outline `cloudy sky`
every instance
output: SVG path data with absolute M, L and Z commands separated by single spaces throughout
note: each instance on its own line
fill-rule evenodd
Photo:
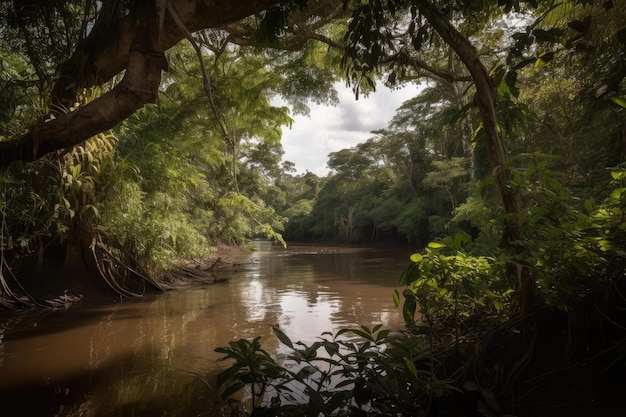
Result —
M 392 91 L 381 85 L 377 85 L 377 91 L 366 97 L 360 96 L 358 102 L 355 98 L 353 92 L 342 84 L 336 86 L 339 96 L 340 104 L 334 108 L 310 103 L 310 116 L 295 116 L 292 127 L 283 129 L 282 143 L 285 152 L 283 160 L 294 162 L 299 173 L 310 171 L 320 176 L 326 175 L 329 171 L 326 165 L 328 154 L 345 148 L 349 148 L 372 137 L 371 131 L 386 127 L 398 107 L 406 100 L 414 96 L 417 92 L 417 86 L 410 86 L 400 90 Z

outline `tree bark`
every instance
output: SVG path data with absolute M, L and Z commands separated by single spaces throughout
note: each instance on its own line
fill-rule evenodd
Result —
M 459 33 L 432 3 L 427 0 L 418 0 L 418 6 L 421 12 L 433 28 L 458 55 L 470 73 L 474 82 L 476 90 L 476 100 L 485 133 L 486 145 L 494 178 L 502 201 L 505 218 L 503 240 L 505 244 L 515 247 L 514 243 L 520 239 L 520 233 L 517 224 L 518 202 L 508 186 L 511 175 L 509 170 L 505 163 L 505 152 L 497 120 L 495 92 L 493 84 L 486 69 L 480 60 L 476 50 L 467 39 Z M 535 297 L 536 283 L 526 267 L 521 263 L 513 262 L 521 299 L 520 306 L 520 313 L 524 316 L 531 312 L 535 304 Z
M 58 80 L 53 89 L 50 102 L 54 108 L 68 108 L 74 103 L 77 92 L 81 89 L 103 84 L 122 71 L 126 70 L 123 80 L 111 91 L 70 113 L 56 113 L 53 120 L 35 125 L 28 133 L 17 139 L 0 142 L 0 167 L 6 166 L 15 160 L 32 161 L 54 151 L 73 146 L 98 133 L 111 129 L 144 105 L 155 100 L 161 80 L 161 72 L 167 65 L 163 52 L 183 39 L 185 35 L 178 27 L 171 14 L 165 12 L 165 2 L 158 0 L 137 0 L 135 12 L 118 19 L 103 16 L 95 24 L 89 35 L 77 48 L 76 52 L 63 66 Z M 213 0 L 171 0 L 174 11 L 186 27 L 192 32 L 205 28 L 216 27 L 237 21 L 278 4 L 278 0 L 243 0 L 235 1 Z
M 518 212 L 518 205 L 514 195 L 509 189 L 507 184 L 510 179 L 510 171 L 505 163 L 505 154 L 497 120 L 495 94 L 491 79 L 480 59 L 477 52 L 468 39 L 461 35 L 433 4 L 427 0 L 418 0 L 417 4 L 420 11 L 433 28 L 454 51 L 459 57 L 470 73 L 476 89 L 476 101 L 482 121 L 491 168 L 502 203 L 505 215 L 505 227 L 503 238 L 508 243 L 518 240 L 520 236 L 515 216 Z
M 158 49 L 159 17 L 157 10 L 151 2 L 145 1 L 140 4 L 133 16 L 132 41 L 129 48 L 125 75 L 120 83 L 108 93 L 88 104 L 70 113 L 60 114 L 55 118 L 35 126 L 26 135 L 16 140 L 0 142 L 0 166 L 6 165 L 15 159 L 28 161 L 37 159 L 50 152 L 75 145 L 97 134 L 113 127 L 146 103 L 154 101 L 161 79 L 161 71 L 166 68 L 166 61 L 163 52 Z
M 52 94 L 52 103 L 66 104 L 75 97 L 76 90 L 86 88 L 106 82 L 126 68 L 134 35 L 134 15 L 130 14 L 115 20 L 99 19 L 85 41 L 68 61 L 64 64 Z M 171 5 L 180 20 L 191 33 L 205 28 L 218 27 L 235 22 L 276 5 L 280 1 L 274 0 L 241 0 L 232 2 L 217 0 L 171 0 Z M 185 38 L 185 34 L 181 30 L 170 13 L 159 10 L 163 15 L 163 22 L 158 34 L 156 48 L 161 51 L 167 50 Z M 164 3 L 157 0 L 146 0 L 151 3 Z

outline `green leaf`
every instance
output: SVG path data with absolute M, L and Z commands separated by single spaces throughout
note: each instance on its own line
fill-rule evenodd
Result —
M 298 371 L 296 375 L 295 375 L 298 380 L 302 380 L 309 377 L 314 374 L 318 372 L 318 371 L 319 370 L 314 367 L 309 365 L 304 367 Z
M 359 329 L 352 329 L 352 332 L 363 338 L 367 340 L 373 340 L 370 334 L 366 332 Z
M 415 263 L 411 263 L 407 268 L 402 274 L 399 283 L 403 285 L 409 286 L 420 278 L 421 273 L 419 265 Z
M 74 178 L 78 177 L 80 174 L 82 169 L 82 165 L 80 164 L 76 164 L 78 165 L 71 166 L 70 169 Z
M 322 344 L 329 356 L 331 356 L 336 355 L 339 351 L 339 346 L 337 343 L 328 341 L 323 341 Z
M 411 326 L 415 324 L 415 321 L 414 317 L 417 306 L 414 294 L 413 294 L 408 290 L 404 290 L 405 300 L 403 307 L 403 317 L 407 325 Z M 412 295 L 408 297 L 407 291 Z
M 626 191 L 626 187 L 622 187 L 620 188 L 615 189 L 611 192 L 610 197 L 611 199 L 616 200 L 620 199 L 623 192 L 624 193 Z
M 468 234 L 464 233 L 458 233 L 454 236 L 454 240 L 453 243 L 455 248 L 459 249 L 465 244 L 470 242 L 471 238 Z
M 387 338 L 388 334 L 389 336 L 390 330 L 388 329 L 386 329 L 379 332 L 376 337 L 376 342 L 379 342 Z
M 351 329 L 347 328 L 342 328 L 344 329 L 340 329 L 336 334 L 336 337 L 338 337 L 346 333 L 352 332 L 351 331 Z
M 340 382 L 336 385 L 336 388 L 341 388 L 353 384 L 353 381 L 349 379 L 347 379 Z
M 410 373 L 414 376 L 413 377 L 417 378 L 417 370 L 413 361 L 406 357 L 403 359 L 405 360 L 405 364 Z
M 399 299 L 399 293 L 397 289 L 394 289 L 393 294 L 393 299 L 395 307 L 398 308 L 400 304 Z
M 293 349 L 293 344 L 289 337 L 278 327 L 278 326 L 275 325 L 271 326 L 277 338 L 278 338 L 280 342 L 292 349 Z
M 612 178 L 616 180 L 621 180 L 626 178 L 626 171 L 612 171 L 611 174 Z
M 428 248 L 435 249 L 439 249 L 445 247 L 445 245 L 441 243 L 435 242 L 430 242 L 429 241 Z
M 618 96 L 609 96 L 608 99 L 619 106 L 623 108 L 626 108 L 626 99 Z
M 418 263 L 422 261 L 423 260 L 423 256 L 422 255 L 418 253 L 415 253 L 410 256 L 410 260 L 415 263 Z
M 310 402 L 309 406 L 310 405 L 314 405 L 315 406 L 314 411 L 315 409 L 315 413 L 311 415 L 316 415 L 321 412 L 324 408 L 324 403 L 323 399 L 319 393 L 307 386 L 306 391 L 309 396 Z

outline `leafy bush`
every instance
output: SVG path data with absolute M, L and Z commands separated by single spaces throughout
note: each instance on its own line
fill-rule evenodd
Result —
M 516 171 L 512 185 L 526 203 L 518 221 L 522 235 L 521 246 L 524 259 L 536 281 L 539 294 L 548 305 L 567 310 L 591 298 L 607 299 L 624 280 L 624 269 L 626 265 L 626 222 L 624 218 L 624 208 L 626 204 L 626 190 L 623 183 L 626 178 L 626 170 L 618 167 L 611 171 L 613 191 L 599 203 L 591 197 L 582 202 L 570 194 L 569 190 L 558 182 L 559 174 L 548 169 L 547 163 L 549 158 L 539 155 L 531 155 L 528 168 Z
M 402 293 L 404 300 L 402 304 L 403 315 L 406 323 L 418 332 L 427 334 L 431 343 L 430 350 L 447 349 L 450 345 L 458 348 L 460 344 L 475 340 L 481 333 L 506 320 L 510 313 L 510 301 L 513 290 L 507 281 L 505 263 L 495 257 L 472 256 L 462 250 L 462 246 L 470 241 L 469 236 L 464 234 L 457 234 L 454 238 L 448 237 L 441 242 L 431 242 L 422 253 L 416 253 L 411 256 L 412 262 L 402 275 L 400 283 L 408 287 Z M 400 293 L 396 290 L 393 295 L 396 306 L 400 306 Z
M 424 344 L 417 338 L 404 335 L 392 335 L 389 330 L 377 325 L 370 328 L 364 327 L 340 330 L 335 334 L 323 333 L 319 340 L 309 345 L 293 341 L 275 325 L 274 331 L 282 345 L 289 351 L 280 361 L 274 360 L 261 346 L 259 338 L 249 341 L 243 339 L 231 342 L 227 348 L 219 348 L 215 350 L 225 355 L 221 360 L 235 360 L 231 366 L 218 375 L 217 383 L 224 399 L 229 399 L 235 410 L 247 412 L 255 416 L 424 416 L 429 415 L 434 400 L 459 390 L 446 379 L 438 379 L 436 369 L 439 365 L 424 351 Z M 248 392 L 238 400 L 233 399 L 233 395 L 242 390 Z

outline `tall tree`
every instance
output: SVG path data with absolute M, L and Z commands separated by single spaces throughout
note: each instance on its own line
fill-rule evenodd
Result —
M 509 170 L 505 162 L 505 154 L 496 111 L 496 98 L 492 79 L 476 48 L 470 41 L 452 22 L 471 17 L 478 7 L 475 2 L 441 2 L 424 0 L 413 1 L 361 1 L 355 9 L 355 17 L 349 29 L 347 36 L 349 43 L 346 62 L 351 63 L 349 69 L 354 80 L 368 79 L 368 73 L 391 61 L 406 67 L 412 61 L 406 58 L 407 53 L 401 53 L 409 47 L 405 44 L 407 36 L 412 47 L 418 51 L 424 47 L 428 39 L 433 39 L 435 35 L 453 50 L 462 62 L 475 88 L 475 103 L 479 110 L 492 170 L 506 215 L 505 240 L 514 242 L 519 236 L 514 216 L 518 210 L 517 202 L 507 186 L 510 176 Z M 397 28 L 397 21 L 407 23 L 403 29 Z M 398 15 L 404 16 L 398 20 Z

